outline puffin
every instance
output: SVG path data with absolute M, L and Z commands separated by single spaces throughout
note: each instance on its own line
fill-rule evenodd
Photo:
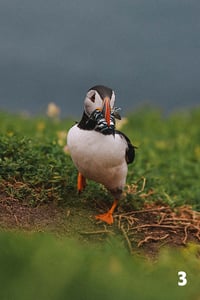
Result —
M 84 104 L 84 109 L 82 117 L 80 121 L 70 128 L 67 137 L 67 146 L 73 162 L 78 171 L 77 182 L 77 187 L 78 193 L 82 192 L 86 186 L 86 178 L 101 184 L 112 194 L 114 201 L 110 209 L 105 213 L 95 216 L 96 219 L 105 222 L 109 225 L 113 223 L 113 215 L 114 211 L 117 206 L 126 183 L 126 178 L 128 170 L 128 165 L 134 161 L 135 155 L 135 146 L 133 146 L 130 140 L 126 135 L 115 128 L 115 119 L 121 119 L 118 108 L 114 106 L 115 102 L 115 94 L 112 89 L 103 85 L 96 85 L 89 89 L 85 97 Z

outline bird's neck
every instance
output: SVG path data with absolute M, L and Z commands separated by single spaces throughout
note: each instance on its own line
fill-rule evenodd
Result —
M 85 130 L 91 130 L 95 129 L 96 123 L 95 121 L 89 118 L 85 112 L 84 110 L 80 123 L 79 121 L 78 126 L 78 127 Z
M 115 133 L 115 119 L 113 115 L 111 113 L 111 124 L 108 128 L 107 124 L 100 111 L 94 111 L 89 118 L 85 112 L 84 112 L 81 120 L 78 124 L 78 127 L 85 130 L 94 130 L 101 133 L 105 135 L 114 135 Z

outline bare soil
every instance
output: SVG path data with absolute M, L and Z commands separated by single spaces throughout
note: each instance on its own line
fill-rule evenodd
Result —
M 144 253 L 153 258 L 163 246 L 169 246 L 176 247 L 185 245 L 189 242 L 200 242 L 200 213 L 195 211 L 191 207 L 183 206 L 173 210 L 168 206 L 156 204 L 152 205 L 146 205 L 143 209 L 135 211 L 130 211 L 122 209 L 114 214 L 114 225 L 107 225 L 101 222 L 97 222 L 93 216 L 99 211 L 99 207 L 88 207 L 87 203 L 78 207 L 60 207 L 52 203 L 38 205 L 37 207 L 33 207 L 16 199 L 9 198 L 2 194 L 0 197 L 0 228 L 4 230 L 18 230 L 40 232 L 50 232 L 62 237 L 62 235 L 77 238 L 88 243 L 101 243 L 109 237 L 117 235 L 121 237 L 126 248 L 132 253 Z

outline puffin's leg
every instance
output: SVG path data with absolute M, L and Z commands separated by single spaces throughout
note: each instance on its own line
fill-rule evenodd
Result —
M 79 171 L 77 179 L 77 187 L 78 193 L 81 193 L 85 187 L 86 185 L 86 179 Z
M 113 217 L 112 215 L 118 203 L 118 200 L 115 199 L 112 205 L 112 206 L 108 212 L 106 213 L 95 216 L 96 219 L 101 220 L 109 224 L 112 224 L 113 222 Z

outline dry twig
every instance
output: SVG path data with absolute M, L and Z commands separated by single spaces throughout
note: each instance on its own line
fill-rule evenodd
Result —
M 169 235 L 170 234 L 167 234 L 161 237 L 148 236 L 143 239 L 144 240 L 139 241 L 138 246 L 139 247 L 145 243 L 151 240 L 152 241 L 158 241 L 166 239 Z
M 151 206 L 151 207 L 136 211 L 126 212 L 120 214 L 116 214 L 115 218 L 118 222 L 118 227 L 121 231 L 127 242 L 130 253 L 133 247 L 132 242 L 137 242 L 138 247 L 142 247 L 145 243 L 150 245 L 153 241 L 157 241 L 166 240 L 165 245 L 167 242 L 181 244 L 185 245 L 191 237 L 195 238 L 200 242 L 200 213 L 192 210 L 190 207 L 180 207 L 175 213 L 171 208 L 166 206 L 156 207 Z M 135 217 L 137 214 L 137 218 Z

